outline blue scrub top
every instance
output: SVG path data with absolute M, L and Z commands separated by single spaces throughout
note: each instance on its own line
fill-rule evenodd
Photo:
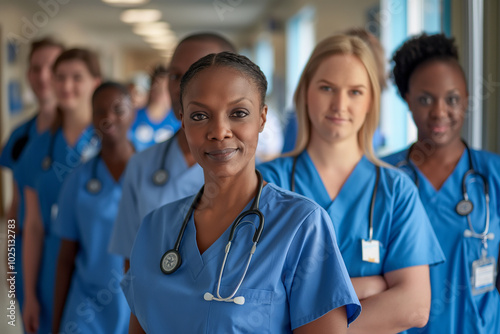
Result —
M 135 238 L 141 222 L 146 215 L 153 210 L 165 204 L 194 194 L 200 189 L 204 182 L 203 171 L 198 164 L 188 167 L 178 143 L 177 138 L 173 137 L 168 141 L 153 146 L 145 151 L 135 154 L 129 161 L 124 176 L 123 193 L 110 243 L 110 251 L 123 256 L 128 259 L 130 255 Z M 169 175 L 166 185 L 158 186 L 153 183 L 153 175 L 159 168 L 165 168 Z M 163 162 L 164 152 L 168 147 L 168 152 Z
M 171 109 L 163 120 L 157 123 L 150 120 L 147 114 L 147 107 L 137 111 L 136 118 L 129 131 L 129 137 L 137 151 L 141 151 L 152 146 L 153 145 L 169 139 L 179 130 L 181 123 L 176 117 L 172 109 Z
M 16 235 L 15 244 L 15 250 L 16 260 L 14 272 L 18 272 L 15 276 L 16 286 L 16 297 L 21 311 L 24 300 L 23 278 L 22 263 L 22 231 L 24 219 L 24 194 L 23 189 L 25 184 L 24 179 L 26 174 L 20 171 L 24 161 L 28 160 L 24 153 L 31 140 L 36 140 L 39 135 L 36 129 L 36 116 L 35 116 L 18 126 L 11 134 L 0 154 L 0 166 L 2 166 L 12 170 L 13 177 L 18 187 L 19 192 L 16 224 L 19 230 L 19 234 Z M 14 146 L 19 139 L 26 136 L 27 140 L 23 149 L 15 162 L 12 156 L 12 153 Z
M 60 238 L 53 233 L 53 220 L 57 215 L 58 208 L 56 204 L 60 189 L 66 177 L 86 159 L 96 151 L 97 142 L 93 136 L 93 128 L 86 129 L 73 147 L 68 145 L 60 128 L 53 134 L 49 133 L 27 147 L 25 154 L 32 156 L 39 156 L 42 151 L 44 157 L 49 154 L 50 141 L 54 139 L 54 148 L 52 154 L 53 163 L 47 171 L 43 170 L 40 163 L 27 180 L 27 186 L 34 189 L 38 196 L 41 216 L 45 234 L 38 281 L 38 296 L 41 308 L 39 333 L 47 333 L 51 331 L 55 273 L 60 243 Z
M 406 166 L 401 168 L 413 179 L 418 178 L 420 196 L 447 259 L 446 264 L 431 268 L 432 303 L 429 322 L 425 328 L 412 331 L 416 333 L 479 333 L 483 334 L 500 333 L 500 299 L 497 289 L 477 295 L 472 295 L 471 281 L 472 263 L 480 258 L 482 245 L 480 239 L 464 237 L 464 231 L 469 228 L 466 217 L 458 215 L 455 210 L 457 203 L 463 199 L 462 188 L 462 179 L 470 164 L 466 150 L 464 150 L 459 162 L 440 190 L 436 191 L 434 187 L 412 162 L 414 172 Z M 488 255 L 498 260 L 500 237 L 500 156 L 488 152 L 471 150 L 475 170 L 486 177 L 489 185 L 490 209 L 490 232 L 495 234 L 494 240 L 488 240 Z M 475 206 L 470 216 L 472 224 L 477 233 L 483 232 L 486 220 L 485 199 L 483 184 L 479 177 L 469 176 L 467 184 L 468 196 Z M 401 162 L 405 165 L 408 149 L 382 159 L 391 164 L 396 165 Z
M 363 156 L 345 182 L 334 201 L 332 201 L 308 153 L 304 151 L 298 157 L 295 173 L 295 191 L 315 201 L 328 212 L 334 225 L 341 252 L 351 277 L 361 277 L 375 275 L 383 275 L 384 273 L 412 266 L 437 264 L 444 261 L 444 257 L 413 183 L 405 175 L 394 169 L 381 167 L 373 215 L 373 239 L 380 241 L 380 264 L 362 261 L 362 252 L 361 239 L 369 240 L 369 220 L 371 200 L 376 178 L 376 166 Z M 285 157 L 257 166 L 266 180 L 286 189 L 291 189 L 291 176 L 293 157 Z
M 59 209 L 57 218 L 54 223 L 54 233 L 61 238 L 77 242 L 79 246 L 69 292 L 67 296 L 64 313 L 60 328 L 62 332 L 99 333 L 128 333 L 130 310 L 120 288 L 119 283 L 123 279 L 124 265 L 124 260 L 121 256 L 109 254 L 107 250 L 121 195 L 122 178 L 116 182 L 101 158 L 97 157 L 79 167 L 66 179 L 61 190 L 58 203 Z M 87 182 L 93 178 L 97 178 L 102 183 L 102 190 L 96 194 L 86 191 Z
M 348 324 L 355 320 L 361 309 L 337 246 L 334 230 L 329 217 L 317 204 L 301 196 L 267 183 L 262 192 L 259 208 L 265 217 L 265 226 L 243 282 L 235 296 L 245 296 L 245 305 L 239 305 L 227 302 L 205 301 L 203 297 L 206 291 L 216 295 L 217 283 L 231 226 L 201 255 L 198 250 L 194 220 L 192 214 L 186 228 L 179 252 L 183 258 L 181 266 L 175 273 L 166 276 L 160 269 L 160 260 L 166 251 L 173 248 L 184 218 L 193 200 L 194 196 L 165 205 L 146 216 L 137 236 L 131 255 L 131 268 L 122 281 L 122 287 L 132 310 L 147 333 L 290 333 L 296 328 L 315 320 L 335 308 L 346 306 Z M 221 296 L 225 297 L 231 294 L 240 279 L 247 262 L 258 220 L 255 216 L 248 216 L 247 223 L 241 224 L 236 233 L 228 257 L 221 285 Z M 250 202 L 245 210 L 250 208 Z

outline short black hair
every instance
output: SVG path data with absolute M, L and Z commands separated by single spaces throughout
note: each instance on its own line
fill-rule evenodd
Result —
M 182 100 L 185 93 L 185 90 L 189 82 L 198 74 L 204 70 L 213 66 L 228 67 L 236 70 L 240 72 L 250 79 L 257 87 L 261 101 L 261 107 L 263 107 L 265 103 L 265 99 L 267 88 L 267 80 L 264 74 L 258 66 L 245 56 L 229 52 L 221 52 L 216 54 L 212 53 L 203 57 L 191 65 L 187 72 L 184 75 L 181 80 L 180 87 L 180 91 L 181 107 L 183 107 Z
M 94 91 L 92 97 L 92 102 L 94 102 L 98 94 L 102 91 L 106 89 L 111 88 L 115 89 L 119 92 L 124 96 L 130 98 L 130 93 L 126 86 L 120 83 L 112 81 L 108 81 L 101 83 Z
M 437 60 L 454 63 L 459 67 L 463 75 L 463 71 L 458 62 L 458 53 L 454 38 L 449 38 L 442 34 L 428 35 L 424 33 L 423 34 L 413 37 L 404 43 L 394 54 L 392 58 L 394 65 L 392 72 L 392 78 L 398 89 L 400 96 L 404 99 L 409 89 L 409 81 L 411 76 L 417 67 L 430 61 Z
M 168 70 L 165 66 L 161 64 L 157 64 L 152 70 L 150 74 L 150 79 L 152 84 L 156 78 L 164 76 L 165 77 L 169 76 L 168 75 Z
M 218 45 L 221 49 L 221 51 L 224 51 L 236 53 L 236 49 L 234 45 L 229 40 L 222 36 L 218 34 L 209 32 L 203 32 L 201 33 L 196 33 L 188 36 L 184 38 L 179 42 L 178 46 L 186 42 L 193 41 L 199 41 L 212 42 Z

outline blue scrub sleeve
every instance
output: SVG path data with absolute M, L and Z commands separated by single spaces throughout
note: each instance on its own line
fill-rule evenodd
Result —
M 132 313 L 137 316 L 135 309 L 135 296 L 133 287 L 134 281 L 134 274 L 135 266 L 132 261 L 130 267 L 120 283 L 121 287 L 128 304 Z M 151 226 L 151 218 L 153 215 L 153 213 L 149 213 L 144 219 L 140 226 Z M 139 249 L 143 249 L 147 246 L 147 242 L 148 242 L 147 238 L 138 238 L 138 245 Z
M 76 208 L 78 204 L 77 199 L 79 191 L 84 191 L 79 184 L 80 175 L 83 169 L 79 168 L 69 175 L 64 182 L 60 191 L 58 201 L 58 214 L 53 224 L 53 230 L 55 234 L 61 238 L 76 241 L 79 239 L 76 212 Z
M 135 315 L 135 305 L 134 301 L 135 299 L 134 294 L 134 290 L 132 287 L 132 279 L 133 275 L 131 270 L 129 270 L 123 277 L 121 283 L 120 281 L 120 285 L 126 299 L 132 313 L 133 314 Z
M 289 158 L 277 158 L 277 159 L 264 163 L 260 164 L 256 167 L 261 173 L 265 181 L 275 184 L 284 189 L 290 190 L 289 184 L 291 171 L 288 172 L 289 168 L 288 163 Z
M 346 306 L 348 324 L 355 320 L 360 313 L 361 307 L 349 277 L 337 244 L 332 222 L 326 212 L 322 208 L 317 208 L 307 217 L 296 234 L 287 254 L 286 265 L 287 271 L 284 277 L 284 283 L 286 287 L 290 306 L 290 317 L 292 330 L 315 320 L 336 308 Z
M 123 188 L 117 216 L 114 225 L 109 247 L 110 252 L 123 256 L 127 259 L 129 259 L 134 241 L 139 228 L 142 217 L 139 217 L 138 204 L 136 196 L 138 192 L 135 181 L 138 175 L 140 174 L 135 166 L 137 161 L 132 157 L 127 165 L 124 175 Z
M 395 188 L 394 192 L 395 196 L 391 233 L 389 240 L 389 245 L 386 246 L 387 252 L 385 258 L 383 271 L 387 272 L 412 266 L 423 265 L 434 265 L 444 262 L 445 257 L 418 194 L 417 189 L 412 182 L 405 174 L 401 177 L 396 179 Z

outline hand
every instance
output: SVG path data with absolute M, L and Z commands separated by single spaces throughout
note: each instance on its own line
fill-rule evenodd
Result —
M 23 319 L 25 331 L 29 333 L 37 333 L 39 327 L 40 307 L 38 300 L 35 296 L 30 298 L 26 297 L 23 309 Z

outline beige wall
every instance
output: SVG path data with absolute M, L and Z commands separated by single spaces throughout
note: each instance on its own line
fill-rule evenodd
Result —
M 366 24 L 366 14 L 367 10 L 379 4 L 379 0 L 359 0 L 343 1 L 321 0 L 291 0 L 289 1 L 280 1 L 269 9 L 259 22 L 245 33 L 241 34 L 238 41 L 241 46 L 251 49 L 262 35 L 266 35 L 270 36 L 273 43 L 275 54 L 274 64 L 275 68 L 274 78 L 268 78 L 268 80 L 274 79 L 274 87 L 282 86 L 280 90 L 274 92 L 268 98 L 268 103 L 273 107 L 283 110 L 286 104 L 285 98 L 286 68 L 286 24 L 289 19 L 295 15 L 305 6 L 314 6 L 316 10 L 315 30 L 316 38 L 316 43 L 334 33 L 353 27 L 364 27 Z M 268 25 L 269 20 L 274 20 L 277 24 L 277 29 L 274 31 L 270 31 Z

